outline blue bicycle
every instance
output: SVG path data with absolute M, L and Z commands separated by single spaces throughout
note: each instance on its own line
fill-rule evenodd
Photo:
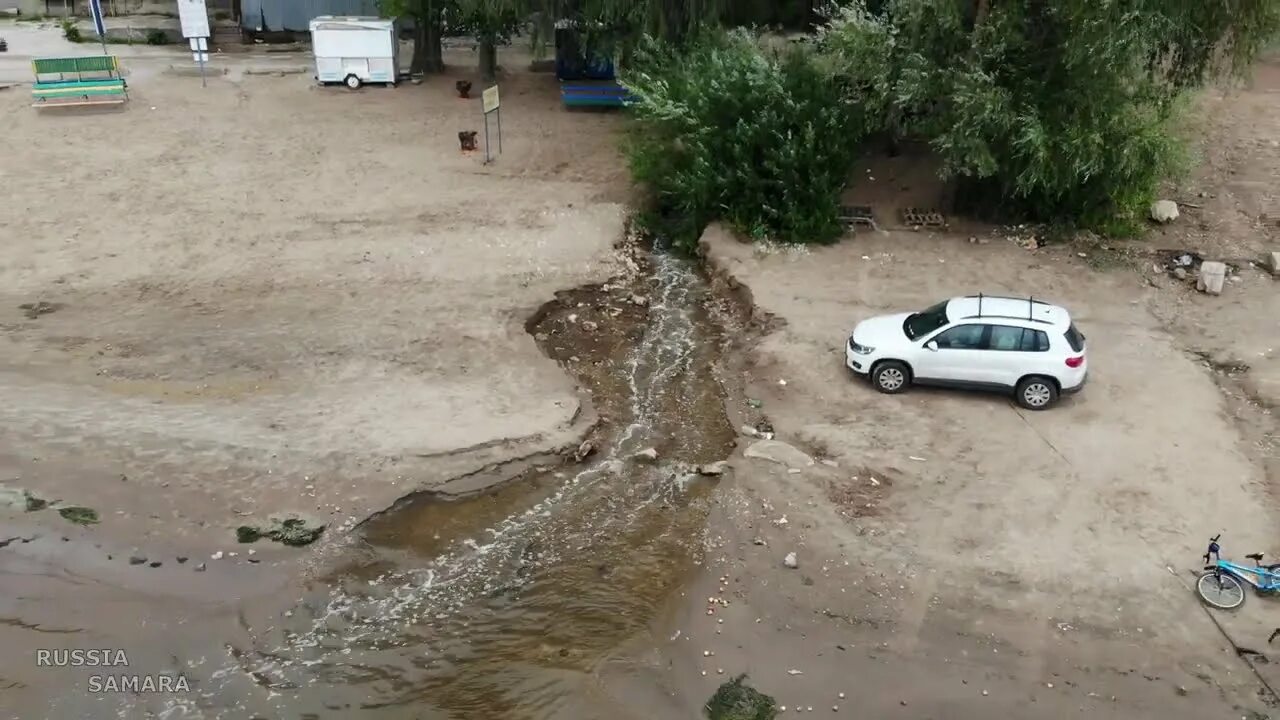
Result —
M 1197 582 L 1197 591 L 1202 600 L 1211 607 L 1226 610 L 1238 609 L 1246 599 L 1245 584 L 1252 586 L 1258 593 L 1272 593 L 1280 590 L 1280 563 L 1262 566 L 1263 553 L 1248 554 L 1246 558 L 1255 560 L 1255 567 L 1246 567 L 1220 558 L 1219 534 L 1211 538 L 1204 560 L 1205 567 Z

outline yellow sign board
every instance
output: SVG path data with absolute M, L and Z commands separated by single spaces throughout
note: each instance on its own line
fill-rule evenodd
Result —
M 483 112 L 486 114 L 498 109 L 500 104 L 499 99 L 499 90 L 497 85 L 483 89 L 482 97 L 483 107 Z

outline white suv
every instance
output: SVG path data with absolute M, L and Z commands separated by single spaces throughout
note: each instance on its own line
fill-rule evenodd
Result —
M 1034 299 L 977 295 L 952 298 L 920 312 L 877 316 L 858 323 L 846 345 L 846 364 L 853 372 L 869 376 L 876 389 L 885 393 L 900 393 L 913 383 L 1012 391 L 1017 402 L 1026 409 L 1041 410 L 1053 405 L 1061 394 L 1079 391 L 1088 377 L 1084 335 L 1076 329 L 1066 309 Z

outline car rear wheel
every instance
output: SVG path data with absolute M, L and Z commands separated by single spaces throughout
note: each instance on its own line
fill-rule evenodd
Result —
M 1055 382 L 1047 378 L 1035 376 L 1022 379 L 1018 384 L 1015 391 L 1016 400 L 1021 407 L 1034 411 L 1043 410 L 1051 406 L 1058 400 L 1059 393 Z
M 902 392 L 910 385 L 910 372 L 906 365 L 897 361 L 883 361 L 874 367 L 871 374 L 871 379 L 875 388 L 882 393 L 893 394 Z

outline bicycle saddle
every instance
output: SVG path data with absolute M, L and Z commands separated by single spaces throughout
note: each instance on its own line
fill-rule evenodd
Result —
M 1249 554 L 1245 556 L 1248 559 L 1252 559 L 1260 563 L 1263 557 L 1263 553 L 1255 553 L 1253 554 Z

